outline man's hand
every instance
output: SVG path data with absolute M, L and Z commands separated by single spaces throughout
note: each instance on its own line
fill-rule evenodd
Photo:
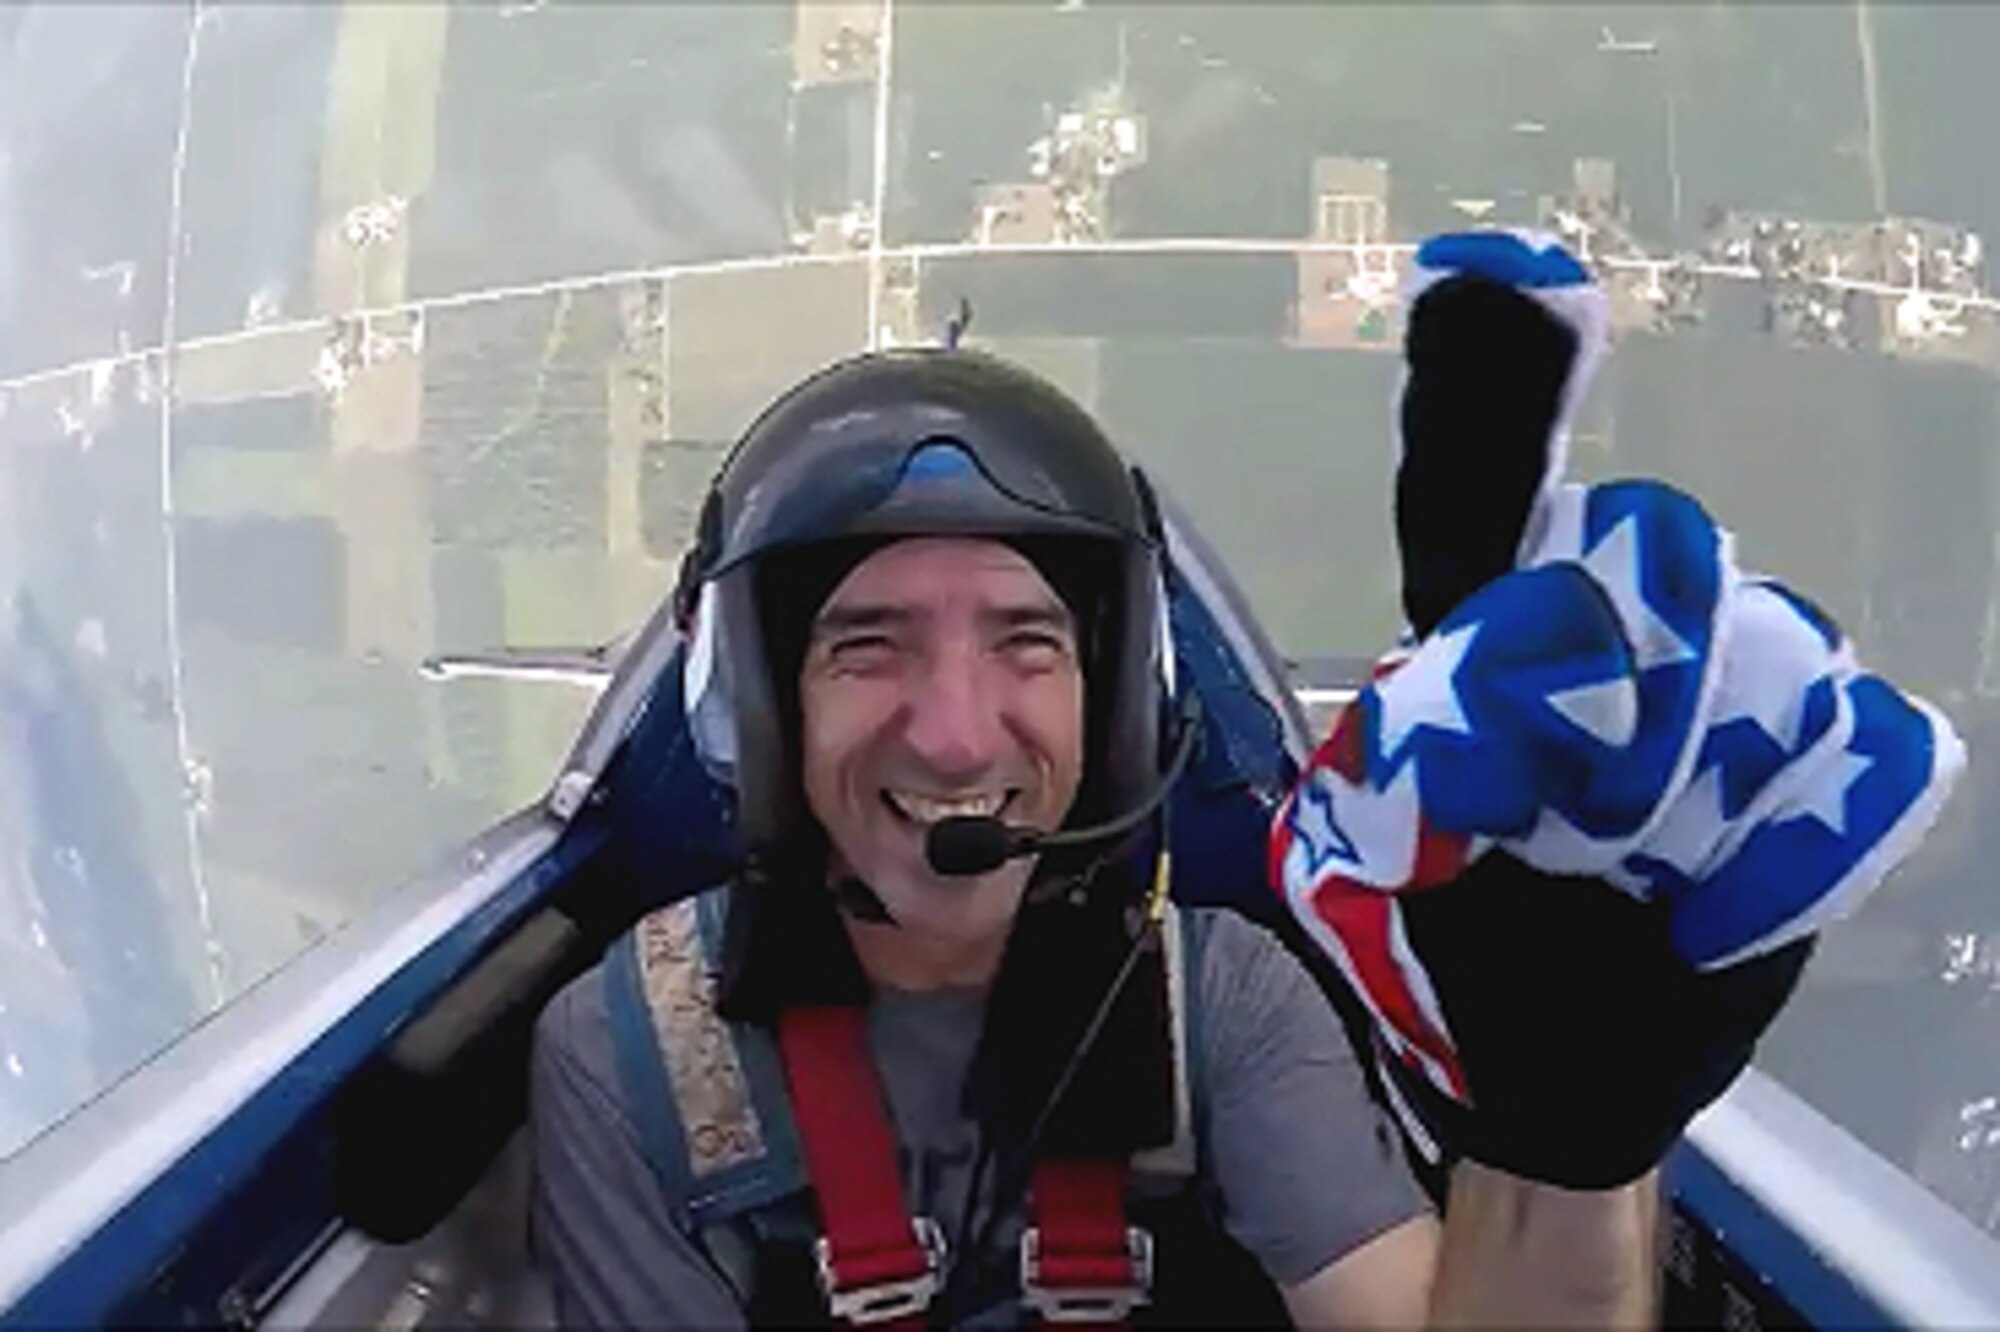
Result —
M 1652 481 L 1562 485 L 1566 423 L 1608 341 L 1608 300 L 1584 266 L 1547 238 L 1487 232 L 1435 238 L 1419 248 L 1406 335 L 1395 510 L 1405 609 L 1418 645 L 1360 696 L 1319 749 L 1273 828 L 1272 882 L 1371 1011 L 1383 1073 L 1459 1166 L 1452 1183 L 1434 1310 L 1448 1322 L 1631 1324 L 1650 1317 L 1656 1166 L 1694 1114 L 1726 1089 L 1795 988 L 1819 927 L 1854 906 L 1922 836 L 1964 760 L 1943 717 L 1860 670 L 1835 625 L 1801 597 L 1736 567 L 1729 538 L 1692 498 Z
M 1547 875 L 1502 852 L 1490 852 L 1448 885 L 1404 897 L 1404 923 L 1454 1036 L 1470 1094 L 1467 1105 L 1449 1101 L 1418 1076 L 1400 1077 L 1398 1086 L 1443 1140 L 1474 1159 L 1518 1176 L 1574 1189 L 1608 1189 L 1631 1182 L 1655 1167 L 1693 1115 L 1723 1092 L 1749 1062 L 1755 1043 L 1794 990 L 1815 942 L 1810 938 L 1716 972 L 1697 972 L 1674 953 L 1666 903 L 1639 903 L 1596 880 Z

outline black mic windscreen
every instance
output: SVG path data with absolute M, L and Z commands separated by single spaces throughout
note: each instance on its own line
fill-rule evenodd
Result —
M 936 874 L 954 877 L 980 875 L 998 868 L 1021 849 L 1018 831 L 995 817 L 957 816 L 943 819 L 931 826 L 926 834 L 925 851 L 927 862 Z

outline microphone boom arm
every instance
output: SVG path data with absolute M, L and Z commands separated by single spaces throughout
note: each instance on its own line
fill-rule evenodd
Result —
M 925 843 L 925 859 L 936 874 L 964 878 L 990 872 L 1009 860 L 1046 849 L 1086 845 L 1114 839 L 1132 830 L 1164 803 L 1188 767 L 1200 737 L 1201 708 L 1198 696 L 1191 691 L 1184 695 L 1176 720 L 1175 752 L 1151 791 L 1136 805 L 1111 820 L 1082 828 L 1047 832 L 1010 826 L 997 818 L 985 816 L 959 816 L 940 820 L 927 831 Z

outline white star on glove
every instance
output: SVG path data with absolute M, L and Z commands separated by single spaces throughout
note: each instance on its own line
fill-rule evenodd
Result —
M 1824 779 L 1811 782 L 1811 794 L 1799 802 L 1800 815 L 1816 819 L 1838 837 L 1847 837 L 1846 797 L 1853 784 L 1874 765 L 1874 759 L 1842 749 L 1831 758 Z
M 1692 648 L 1645 600 L 1642 588 L 1637 514 L 1627 514 L 1581 560 L 1583 567 L 1592 575 L 1614 605 L 1630 639 L 1634 660 L 1640 671 L 1696 659 Z
M 1315 877 L 1328 860 L 1338 860 L 1353 864 L 1359 859 L 1352 843 L 1333 822 L 1329 808 L 1332 798 L 1326 773 L 1317 773 L 1300 789 L 1292 821 L 1297 838 L 1296 845 L 1304 848 L 1308 861 L 1307 872 Z
M 1469 736 L 1472 730 L 1459 702 L 1455 677 L 1481 625 L 1472 622 L 1426 643 L 1401 669 L 1376 686 L 1380 717 L 1378 742 L 1383 759 L 1393 762 L 1416 728 L 1425 726 Z
M 1404 765 L 1382 791 L 1357 786 L 1322 768 L 1299 790 L 1291 817 L 1293 836 L 1283 868 L 1290 892 L 1314 888 L 1332 865 L 1342 879 L 1390 890 L 1405 882 L 1414 870 L 1419 809 L 1414 765 Z
M 1548 703 L 1563 717 L 1609 747 L 1619 750 L 1630 744 L 1637 730 L 1639 706 L 1635 687 L 1630 678 L 1620 675 L 1613 678 L 1557 691 L 1547 695 Z

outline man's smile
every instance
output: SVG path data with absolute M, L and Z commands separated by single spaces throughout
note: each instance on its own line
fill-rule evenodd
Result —
M 1015 800 L 1019 793 L 1018 788 L 1009 788 L 1003 791 L 970 793 L 948 796 L 936 796 L 908 790 L 884 789 L 881 793 L 883 803 L 899 820 L 921 827 L 927 827 L 948 818 L 961 817 L 996 817 Z

